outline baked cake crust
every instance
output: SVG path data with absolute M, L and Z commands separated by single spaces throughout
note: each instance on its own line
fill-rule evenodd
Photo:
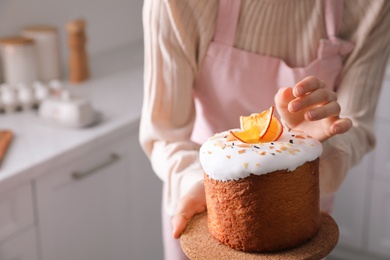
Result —
M 292 171 L 284 170 L 279 170 L 265 174 L 259 175 L 252 174 L 248 177 L 236 180 L 223 181 L 212 179 L 205 172 L 204 177 L 208 215 L 208 224 L 211 235 L 220 242 L 234 249 L 249 252 L 273 252 L 295 247 L 304 243 L 314 236 L 318 231 L 320 226 L 319 193 L 319 158 L 313 161 L 307 162 Z

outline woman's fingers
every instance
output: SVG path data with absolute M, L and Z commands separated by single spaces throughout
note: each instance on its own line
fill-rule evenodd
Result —
M 337 99 L 337 94 L 332 91 L 323 88 L 314 91 L 309 94 L 296 98 L 292 101 L 289 103 L 288 107 L 289 111 L 294 112 L 295 112 L 309 108 L 313 106 L 324 104 L 338 100 Z
M 278 91 L 274 98 L 275 103 L 277 107 L 283 109 L 287 109 L 287 108 L 289 104 L 295 97 L 293 94 L 293 89 L 289 87 L 285 88 L 283 88 Z
M 206 208 L 206 201 L 203 181 L 200 181 L 193 186 L 188 192 L 179 202 L 175 215 L 172 219 L 173 233 L 173 238 L 178 239 L 186 227 L 189 220 L 196 214 L 203 212 Z
M 173 233 L 173 238 L 178 239 L 186 227 L 186 226 L 188 222 L 195 214 L 195 209 L 191 206 L 194 204 L 190 198 L 186 199 L 184 196 L 183 200 L 185 200 L 179 203 L 179 207 L 177 212 L 172 219 Z
M 339 103 L 335 102 L 331 102 L 321 106 L 313 107 L 315 108 L 311 109 L 305 113 L 305 119 L 309 121 L 320 120 L 326 118 L 334 117 L 338 117 L 340 113 L 341 109 Z
M 326 84 L 322 81 L 317 78 L 318 77 L 312 76 L 311 76 L 304 78 L 304 79 L 296 84 L 293 89 L 293 93 L 295 97 L 298 97 L 303 96 L 307 93 L 309 93 L 322 88 L 326 88 Z
M 338 134 L 342 134 L 350 130 L 352 126 L 352 122 L 351 119 L 347 118 L 339 118 L 334 122 L 333 123 L 331 127 L 331 131 L 333 135 Z
M 290 128 L 305 131 L 321 141 L 326 140 L 334 135 L 347 132 L 352 126 L 352 120 L 345 118 L 340 118 L 341 109 L 340 105 L 337 101 L 337 94 L 326 86 L 324 82 L 313 76 L 310 76 L 297 83 L 293 88 L 288 88 L 280 89 L 275 96 L 275 103 L 279 113 L 285 125 Z

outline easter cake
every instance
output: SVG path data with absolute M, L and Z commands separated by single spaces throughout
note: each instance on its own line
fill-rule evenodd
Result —
M 269 109 L 260 114 L 254 114 L 240 119 L 241 129 L 235 129 L 216 134 L 208 139 L 202 146 L 200 150 L 200 160 L 204 170 L 204 179 L 208 217 L 208 228 L 210 233 L 215 239 L 233 249 L 248 252 L 274 252 L 296 247 L 306 242 L 315 236 L 320 227 L 319 192 L 319 157 L 322 151 L 321 143 L 305 133 L 284 129 L 279 120 L 275 117 L 273 106 Z

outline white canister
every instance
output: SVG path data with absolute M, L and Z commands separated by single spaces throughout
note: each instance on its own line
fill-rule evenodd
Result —
M 36 45 L 38 62 L 39 69 L 38 71 L 39 75 L 39 79 L 44 82 L 47 82 L 51 80 L 61 78 L 61 68 L 60 55 L 59 40 L 58 31 L 55 27 L 49 26 L 32 26 L 24 28 L 21 32 L 22 36 L 29 38 L 34 39 Z
M 10 85 L 14 85 L 22 83 L 27 84 L 31 84 L 36 81 L 37 81 L 38 77 L 37 58 L 35 44 L 33 39 L 26 38 L 24 37 L 16 36 L 12 37 L 0 39 L 0 51 L 1 55 L 4 79 L 4 82 Z

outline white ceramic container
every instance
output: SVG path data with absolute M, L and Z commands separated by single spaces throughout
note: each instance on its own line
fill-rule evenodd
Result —
M 16 85 L 22 83 L 27 84 L 31 84 L 38 80 L 38 69 L 36 48 L 34 40 L 24 37 L 16 36 L 12 37 L 0 39 L 0 48 L 4 78 L 4 82 L 10 85 Z
M 44 25 L 39 26 L 32 26 L 24 28 L 21 32 L 22 36 L 33 39 L 35 42 L 37 54 L 38 72 L 39 81 L 48 82 L 51 80 L 61 78 L 61 68 L 60 55 L 59 40 L 58 31 L 56 27 Z

